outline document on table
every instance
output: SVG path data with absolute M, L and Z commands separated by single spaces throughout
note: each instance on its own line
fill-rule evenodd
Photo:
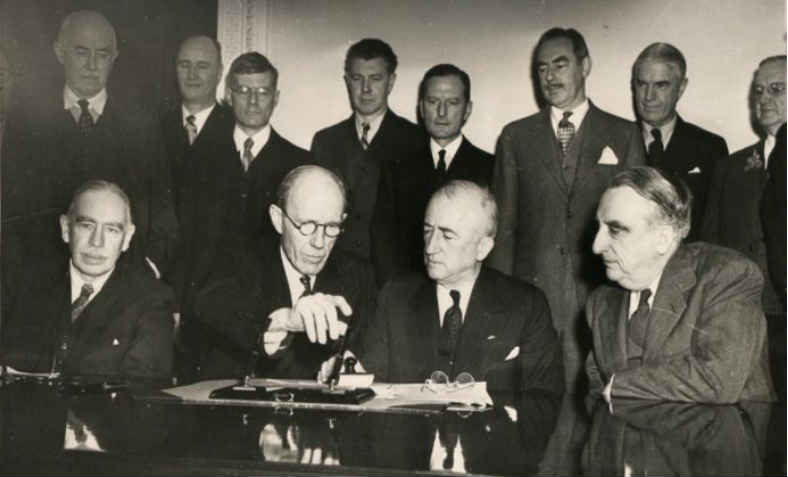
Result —
M 422 383 L 376 383 L 371 386 L 376 394 L 372 404 L 386 404 L 390 407 L 397 406 L 438 404 L 444 404 L 450 407 L 455 406 L 464 406 L 474 410 L 491 406 L 493 402 L 487 391 L 486 382 L 476 382 L 471 385 L 458 388 L 451 385 L 433 385 L 429 386 Z

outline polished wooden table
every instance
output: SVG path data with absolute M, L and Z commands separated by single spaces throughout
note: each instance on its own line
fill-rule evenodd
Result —
M 558 397 L 546 395 L 494 396 L 495 408 L 483 413 L 410 413 L 348 412 L 313 409 L 262 408 L 185 405 L 174 400 L 151 400 L 149 385 L 125 391 L 75 394 L 46 384 L 15 382 L 0 386 L 0 472 L 7 475 L 40 474 L 193 475 L 402 475 L 463 473 L 489 475 L 673 475 L 786 475 L 785 405 L 745 403 L 729 407 L 635 401 L 615 402 L 612 415 L 604 402 L 591 403 L 569 396 Z

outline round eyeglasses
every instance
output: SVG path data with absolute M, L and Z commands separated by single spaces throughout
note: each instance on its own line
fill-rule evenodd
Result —
M 454 381 L 450 381 L 449 376 L 443 370 L 437 370 L 432 372 L 429 378 L 425 380 L 422 390 L 426 389 L 435 393 L 442 392 L 451 392 L 471 387 L 475 384 L 475 379 L 469 372 L 462 372 L 457 375 Z
M 338 237 L 343 232 L 343 224 L 334 222 L 324 223 L 318 223 L 314 221 L 306 221 L 299 224 L 295 220 L 290 217 L 284 209 L 280 209 L 284 215 L 302 235 L 309 236 L 313 234 L 322 226 L 326 236 L 332 238 Z

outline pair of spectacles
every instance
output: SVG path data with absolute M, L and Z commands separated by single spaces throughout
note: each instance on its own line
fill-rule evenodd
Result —
M 785 92 L 786 86 L 785 82 L 773 82 L 765 86 L 757 85 L 753 87 L 753 94 L 756 98 L 762 96 L 767 89 L 769 93 L 772 96 L 781 94 Z
M 442 392 L 452 392 L 471 387 L 475 384 L 475 379 L 469 372 L 462 372 L 457 375 L 454 381 L 450 381 L 449 377 L 443 370 L 436 370 L 431 374 L 422 387 L 422 391 L 426 389 L 435 393 Z
M 315 233 L 322 226 L 326 236 L 332 238 L 338 237 L 343 232 L 343 224 L 334 222 L 324 223 L 318 223 L 314 221 L 306 221 L 299 224 L 295 220 L 290 217 L 284 209 L 280 209 L 284 215 L 302 235 L 309 236 Z
M 270 94 L 271 89 L 267 87 L 258 87 L 254 88 L 244 85 L 230 86 L 231 91 L 241 96 L 250 97 L 254 94 L 256 96 L 264 96 Z

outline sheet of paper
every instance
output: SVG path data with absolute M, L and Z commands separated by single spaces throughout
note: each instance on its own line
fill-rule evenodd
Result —
M 36 378 L 51 379 L 55 379 L 60 376 L 60 372 L 50 373 L 43 373 L 29 372 L 17 370 L 10 366 L 3 366 L 4 374 L 8 376 L 31 377 Z
M 458 404 L 468 406 L 492 406 L 493 402 L 487 391 L 486 382 L 477 382 L 470 386 L 460 388 L 444 385 L 438 385 L 428 386 L 422 383 L 406 383 L 402 384 L 376 383 L 371 386 L 376 394 L 375 400 L 388 401 L 390 405 L 427 404 Z

